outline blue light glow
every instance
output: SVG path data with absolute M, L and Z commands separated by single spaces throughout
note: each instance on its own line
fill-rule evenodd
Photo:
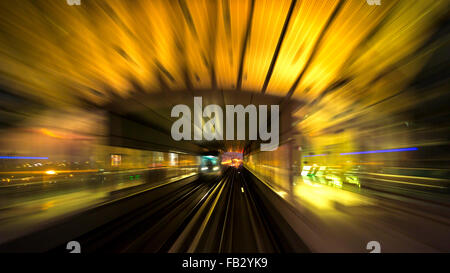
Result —
M 339 155 L 349 155 L 364 154 L 379 153 L 396 152 L 411 151 L 415 151 L 419 149 L 417 148 L 401 148 L 399 149 L 392 149 L 382 150 L 366 151 L 358 152 L 342 153 Z
M 0 159 L 31 159 L 46 160 L 49 158 L 47 157 L 30 157 L 14 156 L 0 156 Z

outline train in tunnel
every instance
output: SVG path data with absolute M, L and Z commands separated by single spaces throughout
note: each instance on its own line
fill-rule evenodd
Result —
M 5 253 L 151 253 L 176 255 L 149 255 L 156 263 L 169 258 L 167 266 L 179 270 L 242 269 L 235 258 L 241 258 L 255 269 L 271 270 L 278 268 L 277 258 L 298 262 L 303 253 L 450 253 L 450 148 L 449 0 L 416 0 L 376 1 L 354 0 L 181 0 L 177 1 L 155 0 L 89 0 L 71 1 L 21 0 L 0 2 L 0 256 Z M 211 255 L 218 263 L 203 261 L 204 269 L 193 266 L 198 254 Z

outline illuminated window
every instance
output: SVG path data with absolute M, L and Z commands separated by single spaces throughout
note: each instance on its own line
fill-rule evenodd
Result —
M 173 153 L 169 153 L 169 155 L 170 165 L 173 166 L 177 165 L 178 154 Z
M 113 154 L 111 156 L 111 165 L 112 167 L 116 167 L 121 165 L 121 155 Z

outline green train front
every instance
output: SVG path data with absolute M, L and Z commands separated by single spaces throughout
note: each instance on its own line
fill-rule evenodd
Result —
M 221 173 L 221 165 L 220 163 L 221 161 L 219 157 L 215 156 L 207 155 L 209 156 L 203 156 L 201 157 L 201 161 L 199 169 L 199 173 L 202 174 L 220 175 Z

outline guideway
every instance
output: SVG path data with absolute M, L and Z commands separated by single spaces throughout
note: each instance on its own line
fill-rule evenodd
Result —
M 260 253 L 283 252 L 309 252 L 308 248 L 282 217 L 278 210 L 287 208 L 277 208 L 271 203 L 271 198 L 278 198 L 274 192 L 269 195 L 267 191 L 261 191 L 260 187 L 264 185 L 245 169 L 231 167 L 223 171 L 222 176 L 201 176 L 197 179 L 154 189 L 141 196 L 134 197 L 130 200 L 124 200 L 114 206 L 127 206 L 133 202 L 142 202 L 137 208 L 117 218 L 78 237 L 66 239 L 78 241 L 81 245 L 84 253 L 95 252 L 163 252 L 202 253 Z M 66 252 L 65 245 L 61 245 L 51 251 L 58 252 Z M 83 216 L 71 220 L 75 226 L 83 220 Z M 97 217 L 102 217 L 102 208 L 99 208 Z

